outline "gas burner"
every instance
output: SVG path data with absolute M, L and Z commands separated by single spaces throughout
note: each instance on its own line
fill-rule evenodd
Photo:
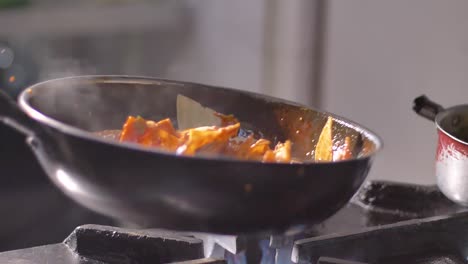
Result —
M 56 264 L 155 263 L 287 263 L 357 264 L 372 263 L 465 263 L 468 255 L 468 211 L 445 198 L 435 187 L 393 183 L 376 181 L 366 183 L 348 205 L 336 214 L 321 224 L 310 228 L 304 228 L 300 233 L 266 236 L 231 236 L 197 233 L 177 232 L 155 229 L 148 230 L 119 228 L 99 225 L 86 225 L 76 228 L 63 243 L 42 246 L 0 253 L 0 263 L 43 263 Z
M 225 263 L 224 260 L 220 260 L 209 258 L 204 258 L 203 253 L 203 241 L 199 239 L 167 231 L 151 232 L 96 225 L 86 225 L 76 228 L 70 236 L 65 239 L 63 243 L 7 252 L 0 255 L 0 263 L 16 263 L 20 260 L 24 263 L 67 263 L 79 264 L 128 263 L 184 263 L 188 264 L 221 263 Z
M 362 261 L 370 263 L 465 263 L 468 258 L 468 212 L 462 212 L 451 215 L 439 216 L 422 219 L 410 220 L 388 225 L 369 228 L 355 232 L 338 234 L 313 238 L 309 238 L 295 241 L 294 248 L 292 254 L 292 260 L 297 263 L 315 263 L 323 256 L 333 257 L 338 259 Z

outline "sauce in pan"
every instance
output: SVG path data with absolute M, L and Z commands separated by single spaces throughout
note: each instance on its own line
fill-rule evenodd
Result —
M 107 139 L 138 144 L 144 147 L 153 147 L 171 151 L 179 155 L 220 155 L 243 160 L 252 160 L 262 162 L 291 163 L 303 163 L 302 159 L 292 157 L 291 150 L 294 144 L 290 139 L 272 146 L 272 142 L 264 138 L 254 138 L 254 134 L 239 136 L 240 122 L 234 117 L 215 113 L 222 121 L 220 126 L 208 126 L 198 127 L 182 130 L 175 130 L 169 118 L 161 120 L 156 122 L 139 117 L 129 116 L 123 125 L 121 130 L 106 130 L 95 133 L 99 136 Z M 334 146 L 332 133 L 333 119 L 329 117 L 323 127 L 316 146 L 311 152 L 315 152 L 315 162 L 326 162 L 349 159 L 353 158 L 350 137 L 346 137 L 343 143 L 338 146 Z

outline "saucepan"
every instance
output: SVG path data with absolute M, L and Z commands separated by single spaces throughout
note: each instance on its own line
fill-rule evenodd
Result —
M 29 145 L 51 181 L 67 195 L 80 204 L 99 213 L 146 228 L 163 228 L 178 230 L 230 234 L 253 232 L 285 231 L 298 225 L 319 223 L 342 208 L 357 191 L 367 176 L 377 152 L 382 148 L 382 142 L 375 133 L 354 122 L 333 114 L 312 109 L 292 102 L 250 92 L 200 84 L 143 77 L 119 76 L 79 76 L 46 81 L 24 89 L 16 103 L 0 92 L 0 120 L 25 134 Z M 120 129 L 129 115 L 155 120 L 166 118 L 177 121 L 182 116 L 203 121 L 203 111 L 181 111 L 179 103 L 180 96 L 189 98 L 207 109 L 235 116 L 244 128 L 274 142 L 291 139 L 293 154 L 303 158 L 303 162 L 281 163 L 269 163 L 220 157 L 188 156 L 120 141 L 97 135 L 99 131 Z M 352 157 L 346 160 L 313 162 L 313 150 L 324 127 L 331 118 L 333 142 L 337 144 L 349 139 L 352 146 Z
M 461 205 L 468 206 L 468 105 L 458 105 L 446 109 L 439 104 L 430 100 L 427 96 L 423 95 L 415 98 L 413 108 L 416 113 L 435 123 L 438 135 L 438 141 L 436 153 L 436 161 L 435 172 L 437 180 L 437 184 L 442 193 L 451 200 Z

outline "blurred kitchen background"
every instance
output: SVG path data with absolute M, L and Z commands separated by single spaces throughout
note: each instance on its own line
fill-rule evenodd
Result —
M 468 102 L 468 2 L 461 0 L 439 1 L 435 0 L 395 1 L 378 0 L 328 1 L 296 0 L 292 1 L 272 0 L 182 0 L 163 1 L 85 0 L 0 0 L 0 45 L 6 47 L 0 54 L 0 87 L 14 95 L 29 84 L 51 78 L 82 74 L 120 74 L 154 76 L 226 86 L 269 94 L 303 103 L 351 118 L 378 132 L 384 139 L 385 147 L 371 173 L 371 178 L 434 184 L 433 165 L 436 135 L 434 126 L 415 115 L 411 110 L 412 98 L 424 93 L 446 105 Z
M 434 126 L 413 114 L 411 104 L 414 97 L 424 93 L 446 105 L 468 102 L 468 2 L 461 0 L 417 0 L 413 1 L 397 0 L 312 1 L 250 0 L 225 1 L 213 0 L 134 1 L 112 0 L 0 0 L 0 46 L 5 47 L 0 54 L 1 87 L 14 95 L 29 84 L 51 78 L 82 74 L 122 74 L 154 76 L 226 86 L 275 95 L 334 112 L 362 123 L 380 134 L 385 142 L 385 150 L 379 155 L 370 177 L 384 179 L 422 183 L 433 183 L 433 161 L 436 136 Z
M 237 88 L 278 96 L 342 115 L 361 123 L 381 135 L 385 143 L 384 151 L 380 153 L 371 172 L 370 178 L 429 184 L 435 183 L 433 168 L 436 142 L 435 126 L 412 113 L 412 100 L 423 93 L 447 106 L 468 102 L 468 1 L 460 0 L 392 0 L 341 0 L 235 0 L 170 0 L 166 1 L 120 0 L 0 0 L 0 87 L 13 96 L 30 84 L 51 78 L 85 74 L 120 74 L 154 76 Z M 3 165 L 9 167 L 13 174 L 0 170 L 1 185 L 8 186 L 26 176 L 17 171 L 25 171 L 12 155 L 16 150 L 8 149 L 3 139 L 0 149 Z M 35 165 L 22 165 L 30 169 L 41 170 Z M 6 212 L 12 208 L 0 206 L 0 211 Z

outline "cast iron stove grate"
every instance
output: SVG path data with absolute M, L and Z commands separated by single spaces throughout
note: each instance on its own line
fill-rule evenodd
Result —
M 225 236 L 205 234 L 173 232 L 162 230 L 138 230 L 96 225 L 88 225 L 77 227 L 70 236 L 61 243 L 17 250 L 0 253 L 0 263 L 96 264 L 117 263 L 246 263 L 334 263 L 338 264 L 379 263 L 465 263 L 468 256 L 468 210 L 454 204 L 444 197 L 435 187 L 383 182 L 368 182 L 345 208 L 323 223 L 312 228 L 304 228 L 299 232 L 278 236 L 260 237 L 238 236 Z

